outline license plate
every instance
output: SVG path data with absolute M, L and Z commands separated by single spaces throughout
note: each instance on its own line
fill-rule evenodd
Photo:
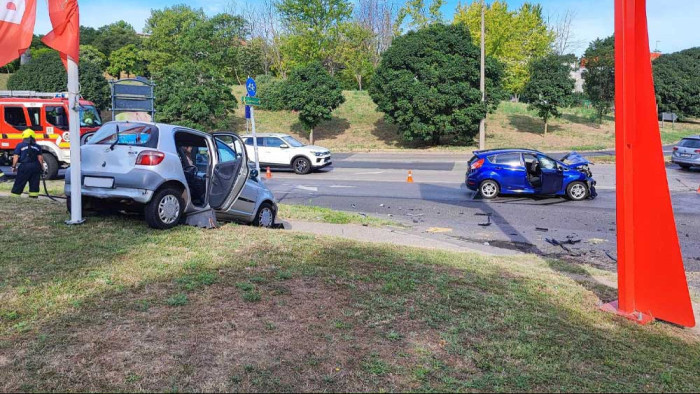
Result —
M 689 158 L 693 155 L 685 153 L 682 153 L 681 152 L 680 157 L 685 158 Z
M 84 177 L 84 186 L 86 187 L 109 188 L 113 188 L 114 184 L 114 178 L 92 177 Z

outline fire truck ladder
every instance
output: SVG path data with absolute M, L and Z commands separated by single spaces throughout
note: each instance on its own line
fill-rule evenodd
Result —
M 68 98 L 68 93 L 66 92 L 58 93 L 60 92 L 53 93 L 45 92 L 10 90 L 0 90 L 0 98 Z

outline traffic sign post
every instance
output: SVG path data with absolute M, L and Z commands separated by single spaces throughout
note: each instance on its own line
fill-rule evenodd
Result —
M 260 103 L 260 99 L 255 97 L 257 93 L 257 86 L 253 78 L 248 78 L 246 82 L 246 88 L 248 95 L 242 98 L 243 104 L 246 105 L 246 114 L 247 116 L 249 111 L 251 126 L 254 150 L 255 161 L 255 165 L 258 175 L 258 182 L 260 179 L 260 167 L 258 149 L 254 111 L 254 106 L 259 105 Z

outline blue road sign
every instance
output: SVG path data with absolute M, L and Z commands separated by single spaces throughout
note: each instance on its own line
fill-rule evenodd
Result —
M 250 106 L 245 105 L 245 118 L 247 119 L 251 119 L 251 115 Z
M 257 87 L 254 79 L 252 78 L 248 78 L 246 84 L 246 88 L 249 96 L 251 97 L 255 97 L 257 92 Z

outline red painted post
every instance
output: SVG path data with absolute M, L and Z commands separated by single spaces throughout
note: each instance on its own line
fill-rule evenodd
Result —
M 695 323 L 670 197 L 661 141 L 650 57 L 646 11 L 646 0 L 615 0 L 616 92 L 615 116 L 616 122 L 618 261 L 618 283 L 619 301 L 603 306 L 604 310 L 613 311 L 642 323 L 649 322 L 656 318 L 692 328 Z

